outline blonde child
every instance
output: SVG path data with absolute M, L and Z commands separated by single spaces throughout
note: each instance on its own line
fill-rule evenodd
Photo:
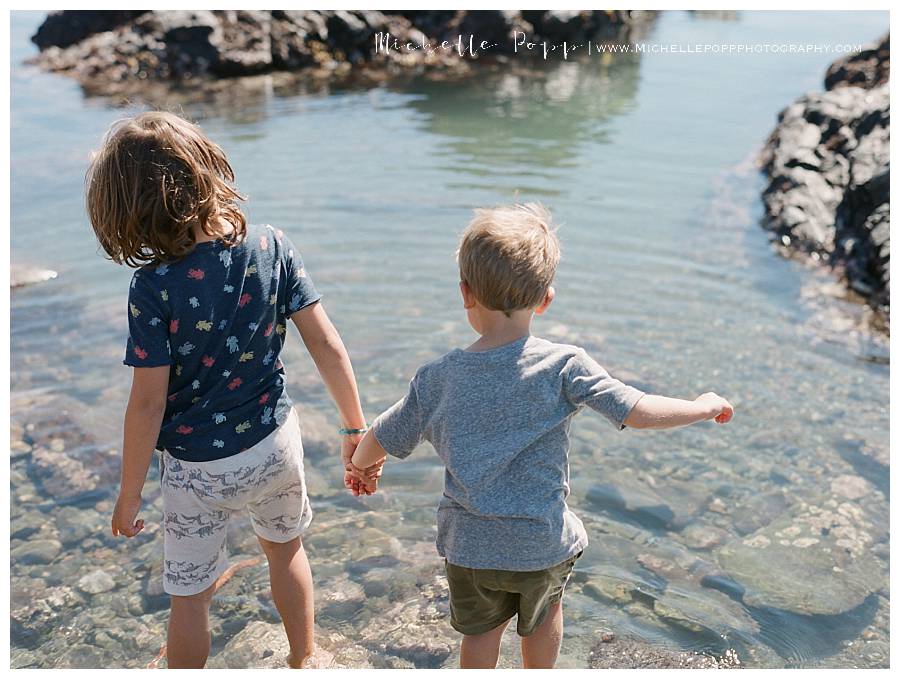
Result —
M 469 323 L 480 337 L 467 349 L 457 349 L 421 367 L 412 379 L 407 395 L 379 418 L 354 452 L 349 470 L 368 493 L 375 489 L 385 453 L 404 459 L 423 441 L 431 442 L 446 468 L 444 492 L 437 513 L 437 549 L 445 560 L 450 592 L 451 625 L 463 635 L 459 664 L 464 668 L 492 668 L 497 664 L 502 634 L 514 615 L 525 668 L 553 668 L 563 635 L 562 596 L 573 568 L 588 540 L 583 524 L 565 503 L 569 492 L 569 428 L 572 417 L 586 406 L 600 413 L 617 428 L 671 428 L 705 420 L 730 421 L 734 410 L 726 400 L 710 392 L 690 401 L 646 394 L 613 378 L 581 348 L 533 337 L 530 330 L 533 315 L 545 313 L 556 295 L 552 283 L 559 258 L 559 244 L 548 212 L 537 204 L 479 210 L 465 232 L 459 250 L 460 290 Z

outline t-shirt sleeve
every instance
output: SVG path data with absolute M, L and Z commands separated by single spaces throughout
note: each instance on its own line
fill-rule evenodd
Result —
M 321 299 L 321 295 L 316 289 L 305 267 L 300 252 L 285 234 L 282 239 L 282 250 L 286 275 L 285 298 L 286 315 L 290 316 L 297 311 Z
M 412 452 L 424 439 L 423 419 L 416 378 L 411 379 L 408 394 L 376 419 L 372 426 L 375 437 L 388 454 L 401 459 L 409 456 Z
M 580 349 L 577 354 L 570 359 L 566 367 L 565 382 L 566 395 L 570 402 L 577 407 L 585 405 L 600 413 L 620 430 L 625 428 L 624 421 L 632 409 L 644 394 L 641 390 L 628 385 L 610 376 L 606 370 Z
M 132 279 L 128 301 L 128 336 L 124 364 L 135 367 L 154 367 L 172 364 L 169 340 L 169 315 L 168 306 L 163 297 L 164 292 L 152 285 L 148 278 L 150 274 L 142 270 L 137 270 Z

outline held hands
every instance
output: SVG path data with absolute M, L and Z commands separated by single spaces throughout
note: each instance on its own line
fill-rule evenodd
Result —
M 381 476 L 385 458 L 382 459 L 366 469 L 361 469 L 352 464 L 351 459 L 356 449 L 363 437 L 363 434 L 343 435 L 341 454 L 344 471 L 344 486 L 351 491 L 354 496 L 371 495 L 375 493 L 377 489 L 378 480 Z
M 705 419 L 713 419 L 719 424 L 724 424 L 728 422 L 732 419 L 734 412 L 733 406 L 725 399 L 712 392 L 708 392 L 701 395 L 695 399 L 695 403 L 702 405 L 708 414 Z
M 136 518 L 141 506 L 141 499 L 140 495 L 133 496 L 123 495 L 120 491 L 113 513 L 111 524 L 111 531 L 113 536 L 124 536 L 128 538 L 134 537 L 144 529 L 144 521 Z
M 354 496 L 365 495 L 371 495 L 375 493 L 377 489 L 378 481 L 382 475 L 384 464 L 387 458 L 383 458 L 369 467 L 364 469 L 357 467 L 350 462 L 345 469 L 345 486 L 350 489 Z M 348 474 L 350 478 L 349 485 L 346 480 Z

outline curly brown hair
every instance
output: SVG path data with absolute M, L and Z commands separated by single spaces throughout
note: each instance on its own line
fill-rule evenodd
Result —
M 92 226 L 102 247 L 113 261 L 133 267 L 151 263 L 173 262 L 187 255 L 195 245 L 194 226 L 198 225 L 205 234 L 220 238 L 230 246 L 242 239 L 246 232 L 246 220 L 236 202 L 246 200 L 234 187 L 234 173 L 222 149 L 208 138 L 198 126 L 172 113 L 153 111 L 114 123 L 105 137 L 102 147 L 94 156 L 86 175 L 86 204 Z M 222 232 L 222 220 L 234 227 L 229 233 Z

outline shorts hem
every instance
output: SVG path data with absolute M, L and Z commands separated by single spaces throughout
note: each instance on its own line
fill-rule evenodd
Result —
M 529 629 L 525 630 L 519 627 L 518 622 L 516 631 L 519 637 L 530 637 L 546 619 L 550 607 L 560 602 L 563 598 L 564 590 L 556 596 L 550 598 L 539 615 Z
M 466 625 L 458 623 L 451 618 L 450 623 L 454 630 L 462 634 L 469 636 L 483 634 L 492 630 L 511 619 L 516 615 L 516 611 L 513 611 L 504 617 L 498 618 L 495 622 Z
M 255 535 L 269 542 L 281 544 L 287 543 L 296 538 L 300 538 L 308 529 L 311 523 L 312 517 L 310 516 L 308 521 L 304 521 L 294 529 L 287 533 L 274 533 L 256 525 L 251 516 L 251 524 Z
M 180 587 L 168 584 L 165 580 L 165 574 L 164 577 L 163 589 L 165 593 L 171 596 L 180 596 L 184 597 L 199 594 L 214 586 L 218 579 L 228 569 L 228 562 L 225 558 L 222 563 L 218 566 L 210 578 L 208 583 L 198 589 L 196 586 L 186 586 Z

